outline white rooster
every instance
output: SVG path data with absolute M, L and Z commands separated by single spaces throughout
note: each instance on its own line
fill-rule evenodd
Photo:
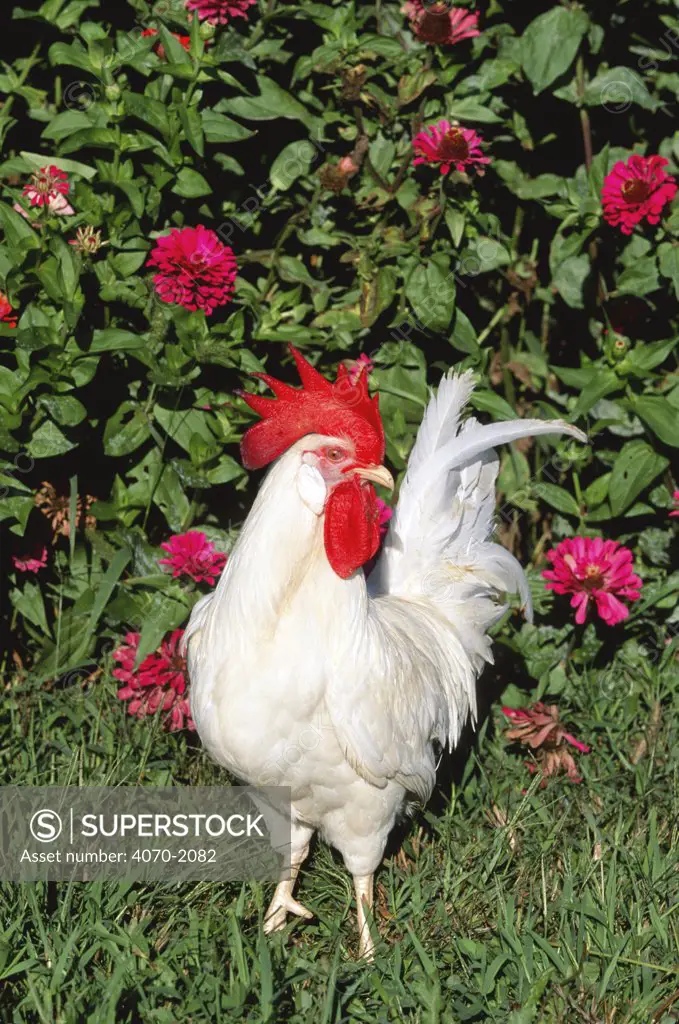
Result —
M 491 541 L 498 462 L 493 447 L 530 435 L 565 433 L 584 441 L 585 434 L 563 421 L 517 420 L 484 425 L 460 415 L 474 388 L 470 372 L 444 376 L 421 424 L 382 553 L 368 580 L 361 567 L 376 553 L 380 541 L 374 483 L 393 488 L 392 476 L 384 466 L 384 435 L 376 397 L 370 399 L 364 374 L 353 383 L 343 365 L 333 385 L 291 347 L 303 385 L 300 390 L 259 374 L 277 396 L 241 395 L 262 418 L 242 439 L 242 457 L 246 468 L 256 469 L 272 463 L 215 591 L 195 605 L 186 634 L 193 718 L 205 747 L 220 764 L 246 783 L 288 786 L 292 795 L 292 876 L 280 880 L 265 918 L 266 932 L 284 927 L 288 912 L 308 918 L 313 915 L 292 896 L 295 880 L 315 832 L 340 851 L 355 883 L 360 955 L 372 956 L 373 942 L 365 910 L 373 907 L 373 874 L 380 863 L 390 831 L 410 798 L 427 801 L 435 782 L 436 746 L 453 748 L 468 717 L 475 718 L 475 682 L 485 662 L 493 660 L 487 630 L 504 612 L 500 594 L 518 591 L 527 616 L 531 614 L 529 593 L 522 567 L 508 551 Z

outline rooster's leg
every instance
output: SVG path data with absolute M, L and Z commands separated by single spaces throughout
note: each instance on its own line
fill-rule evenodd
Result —
M 369 927 L 367 910 L 372 917 L 373 899 L 373 874 L 366 875 L 354 875 L 354 883 L 357 906 L 357 918 L 359 937 L 359 957 L 371 961 L 374 957 L 374 943 Z
M 312 830 L 293 825 L 293 848 L 291 853 L 290 870 L 290 877 L 282 880 L 278 883 L 272 900 L 265 914 L 263 929 L 266 935 L 281 929 L 285 926 L 288 912 L 310 920 L 314 915 L 293 897 L 293 890 L 300 868 L 308 853 Z M 295 837 L 303 840 L 300 845 L 294 844 Z

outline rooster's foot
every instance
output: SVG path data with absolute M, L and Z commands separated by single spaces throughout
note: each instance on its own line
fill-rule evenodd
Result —
M 293 897 L 290 882 L 281 882 L 277 887 L 274 896 L 266 913 L 263 928 L 265 934 L 269 934 L 282 929 L 285 925 L 288 913 L 310 920 L 315 915 Z

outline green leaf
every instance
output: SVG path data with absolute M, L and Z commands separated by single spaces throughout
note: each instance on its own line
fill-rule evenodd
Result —
M 589 18 L 583 10 L 558 6 L 538 16 L 526 28 L 521 39 L 521 60 L 522 66 L 533 87 L 534 94 L 539 94 L 568 69 L 576 56 L 581 41 L 589 26 Z
M 0 224 L 5 236 L 4 242 L 11 248 L 40 248 L 40 243 L 36 229 L 27 223 L 25 219 L 6 204 L 0 202 Z
M 180 196 L 186 198 L 197 198 L 206 195 L 210 195 L 212 190 L 205 178 L 198 172 L 190 168 L 184 167 L 179 171 L 176 182 L 171 191 Z
M 103 445 L 105 454 L 115 458 L 132 453 L 150 438 L 151 432 L 148 418 L 143 411 L 131 402 L 123 402 L 116 412 L 107 421 L 103 437 Z
M 679 413 L 665 398 L 657 396 L 641 396 L 633 402 L 633 410 L 643 421 L 649 425 L 658 438 L 666 444 L 673 447 L 679 447 Z
M 63 454 L 76 447 L 51 420 L 47 420 L 37 429 L 27 446 L 27 450 L 31 456 L 37 459 L 42 458 L 48 458 Z
M 650 343 L 640 342 L 626 356 L 625 363 L 630 364 L 639 375 L 645 376 L 648 371 L 663 363 L 679 342 L 677 338 L 669 339 Z
M 533 485 L 533 491 L 535 495 L 543 500 L 560 512 L 580 518 L 580 510 L 574 497 L 567 491 L 563 488 L 546 482 L 539 482 Z
M 405 294 L 420 322 L 428 329 L 434 331 L 442 331 L 448 329 L 455 306 L 456 290 L 455 274 L 451 272 L 448 258 L 442 254 L 437 254 L 425 263 L 420 263 L 411 274 L 406 283 Z
M 295 98 L 271 79 L 260 75 L 256 80 L 261 94 L 256 97 L 237 97 L 221 101 L 220 109 L 248 120 L 273 120 L 279 117 L 283 118 L 300 120 L 310 129 L 315 128 L 316 118 Z
M 87 413 L 86 407 L 75 397 L 68 395 L 43 395 L 39 400 L 38 404 L 44 407 L 56 422 L 64 426 L 76 426 L 86 417 Z
M 618 276 L 616 284 L 618 292 L 642 296 L 654 291 L 659 287 L 659 280 L 655 256 L 638 259 Z
M 583 255 L 569 257 L 560 263 L 554 275 L 552 283 L 568 306 L 579 309 L 584 308 L 583 289 L 584 283 L 590 272 L 590 260 L 587 255 Z
M 280 191 L 287 191 L 294 182 L 301 176 L 308 174 L 312 162 L 316 154 L 315 148 L 309 141 L 297 141 L 289 144 L 278 154 L 270 168 L 269 175 L 272 184 Z
M 412 74 L 402 76 L 398 83 L 398 97 L 400 105 L 406 105 L 412 102 L 417 98 L 432 84 L 437 81 L 437 74 L 433 70 L 423 68 Z
M 187 107 L 180 105 L 178 109 L 180 119 L 185 136 L 190 145 L 198 155 L 204 156 L 204 139 L 201 116 L 196 106 Z
M 144 334 L 136 334 L 123 329 L 113 327 L 94 331 L 90 352 L 117 351 L 126 351 L 143 348 L 149 343 Z
M 480 389 L 473 392 L 469 403 L 477 410 L 491 414 L 495 420 L 510 420 L 518 418 L 516 412 L 506 400 L 492 391 L 485 389 Z
M 583 416 L 603 397 L 621 388 L 622 384 L 615 372 L 608 368 L 602 367 L 600 368 L 592 369 L 588 375 L 588 380 L 581 392 L 572 414 L 573 420 Z
M 170 133 L 170 126 L 167 107 L 161 102 L 149 96 L 127 91 L 123 93 L 122 100 L 128 114 L 135 117 L 149 125 L 164 137 L 168 137 Z
M 624 512 L 634 500 L 669 464 L 668 459 L 656 453 L 646 441 L 634 440 L 626 443 L 614 463 L 609 484 L 609 494 L 612 513 L 616 516 Z
M 585 87 L 584 102 L 586 106 L 603 105 L 610 114 L 625 113 L 633 102 L 647 110 L 655 111 L 660 105 L 660 101 L 652 96 L 646 87 L 642 78 L 630 68 L 625 66 L 617 66 L 600 71 Z
M 675 297 L 679 299 L 679 245 L 668 243 L 662 243 L 658 248 L 660 273 L 665 277 L 671 280 L 673 284 L 675 293 Z
M 464 312 L 458 308 L 455 312 L 455 316 L 453 330 L 449 339 L 453 347 L 469 355 L 479 358 L 481 351 L 480 347 L 477 341 L 477 334 L 470 320 Z
M 204 135 L 206 140 L 211 143 L 236 142 L 252 137 L 256 134 L 225 115 L 205 108 L 201 113 L 201 117 Z

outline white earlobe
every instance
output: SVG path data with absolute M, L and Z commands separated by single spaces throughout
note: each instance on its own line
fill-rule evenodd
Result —
M 321 473 L 315 468 L 306 464 L 301 466 L 296 478 L 298 492 L 302 501 L 313 513 L 319 516 L 323 513 L 327 496 L 327 489 Z

